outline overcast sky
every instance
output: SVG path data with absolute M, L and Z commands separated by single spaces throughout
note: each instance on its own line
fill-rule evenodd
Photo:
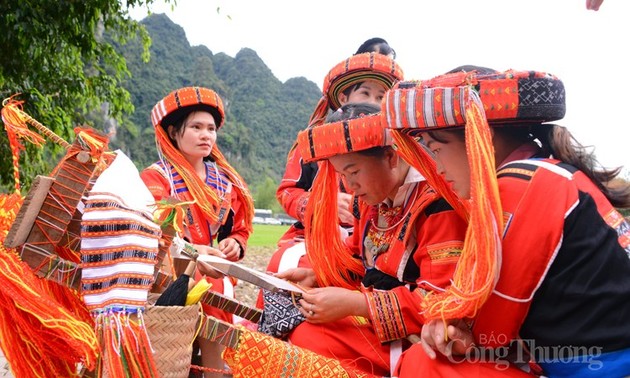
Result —
M 600 161 L 607 167 L 623 165 L 630 171 L 630 61 L 628 47 L 630 43 L 630 0 L 605 0 L 598 12 L 586 10 L 585 0 L 392 0 L 386 1 L 356 0 L 178 0 L 174 10 L 157 0 L 150 10 L 155 13 L 165 13 L 176 23 L 183 27 L 191 45 L 205 45 L 214 53 L 223 52 L 233 57 L 243 47 L 254 49 L 277 78 L 283 82 L 292 77 L 303 76 L 316 83 L 321 88 L 324 77 L 330 68 L 353 53 L 364 40 L 377 36 L 386 39 L 397 52 L 397 61 L 404 70 L 406 79 L 427 79 L 464 64 L 480 65 L 499 69 L 535 70 L 553 73 L 563 80 L 567 91 L 567 116 L 558 123 L 568 127 L 581 143 L 593 146 Z M 131 13 L 134 18 L 140 19 L 147 15 L 146 9 L 138 9 Z

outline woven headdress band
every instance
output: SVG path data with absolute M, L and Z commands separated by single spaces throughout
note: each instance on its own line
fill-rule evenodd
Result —
M 407 84 L 400 82 L 398 88 L 388 92 L 382 104 L 382 119 L 392 131 L 392 137 L 402 158 L 422 173 L 432 187 L 448 200 L 458 212 L 470 220 L 462 252 L 451 285 L 445 292 L 428 294 L 422 301 L 424 320 L 473 318 L 492 292 L 498 278 L 501 264 L 503 221 L 503 213 L 498 187 L 494 149 L 489 123 L 498 124 L 537 124 L 562 118 L 565 113 L 565 95 L 563 83 L 552 75 L 530 71 L 510 71 L 502 72 L 460 72 L 443 75 L 430 80 Z M 408 132 L 412 130 L 428 131 L 465 126 L 465 136 L 471 186 L 469 199 L 458 199 L 452 188 L 436 170 L 436 163 L 422 146 Z
M 186 87 L 174 91 L 170 93 L 155 105 L 151 113 L 151 120 L 154 127 L 160 125 L 164 128 L 175 123 L 183 118 L 192 111 L 201 110 L 210 112 L 215 119 L 215 122 L 218 129 L 223 123 L 225 118 L 223 105 L 221 100 L 217 93 L 210 89 L 201 87 Z
M 382 146 L 391 145 L 391 141 L 388 130 L 383 127 L 380 114 L 372 114 L 348 120 L 325 124 L 304 130 L 299 133 L 297 140 L 301 155 L 305 162 L 309 162 L 328 158 L 332 156 L 369 149 L 369 148 Z
M 467 98 L 464 94 L 466 89 L 472 87 L 477 91 L 482 102 L 487 121 L 492 124 L 525 123 L 541 123 L 563 119 L 566 110 L 564 84 L 556 77 L 546 73 L 531 71 L 516 71 L 510 70 L 502 73 L 482 74 L 461 72 L 442 75 L 430 80 L 413 83 L 399 83 L 398 88 L 388 92 L 382 104 L 382 112 L 390 128 L 403 129 L 444 128 L 449 127 L 464 126 L 466 122 L 464 115 Z
M 311 126 L 323 123 L 329 109 L 334 111 L 341 107 L 338 99 L 338 95 L 353 85 L 368 80 L 375 80 L 381 82 L 387 88 L 392 88 L 394 84 L 403 79 L 403 72 L 399 65 L 393 59 L 388 56 L 372 52 L 354 55 L 337 64 L 329 71 L 324 80 L 322 93 L 322 97 L 317 105 L 315 110 L 311 116 L 309 124 Z
M 323 85 L 323 95 L 328 97 L 329 104 L 331 109 L 335 110 L 341 106 L 337 98 L 338 94 L 354 84 L 368 79 L 381 81 L 387 88 L 391 88 L 395 83 L 403 79 L 403 72 L 399 65 L 393 59 L 388 56 L 373 52 L 354 55 L 337 64 L 330 70 L 325 79 Z

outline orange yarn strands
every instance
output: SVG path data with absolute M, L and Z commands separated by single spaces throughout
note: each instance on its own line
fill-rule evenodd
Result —
M 315 272 L 319 286 L 337 286 L 353 290 L 358 288 L 358 280 L 363 276 L 365 269 L 360 259 L 353 257 L 341 238 L 338 223 L 337 195 L 338 189 L 338 176 L 327 159 L 320 164 L 320 169 L 314 181 L 311 195 L 306 208 L 305 219 L 305 239 L 307 255 Z
M 245 182 L 238 172 L 229 164 L 224 156 L 220 151 L 216 145 L 212 150 L 211 155 L 219 167 L 223 169 L 224 172 L 232 183 L 235 190 L 240 201 L 245 207 L 245 224 L 248 231 L 253 232 L 254 203 L 253 198 Z
M 51 297 L 43 294 L 47 291 L 40 278 L 36 277 L 31 270 L 20 261 L 17 254 L 0 246 L 0 317 L 1 343 L 3 352 L 9 362 L 14 375 L 18 377 L 31 377 L 72 376 L 70 372 L 75 371 L 78 362 L 91 369 L 95 366 L 98 349 L 92 325 L 79 319 Z
M 180 202 L 173 198 L 169 198 L 158 202 L 155 205 L 156 207 L 153 214 L 154 222 L 164 228 L 170 225 L 179 233 L 183 233 L 184 229 L 184 220 L 186 213 L 186 206 L 195 203 L 193 202 Z
M 15 193 L 20 193 L 19 162 L 19 153 L 24 150 L 24 146 L 20 143 L 19 138 L 24 139 L 38 146 L 42 145 L 44 140 L 41 136 L 33 132 L 28 129 L 26 114 L 21 109 L 23 102 L 14 100 L 10 98 L 3 100 L 3 107 L 1 111 L 1 117 L 7 133 L 12 156 Z
M 463 219 L 468 220 L 469 217 L 467 203 L 461 201 L 441 175 L 437 172 L 435 160 L 430 156 L 423 146 L 404 130 L 396 129 L 391 129 L 391 134 L 394 141 L 394 146 L 398 154 L 410 165 L 423 174 L 429 185 L 442 195 L 453 208 Z
M 467 152 L 470 168 L 471 195 L 470 220 L 462 253 L 456 268 L 452 285 L 443 293 L 427 295 L 423 304 L 426 321 L 437 319 L 457 319 L 474 317 L 479 309 L 491 293 L 498 277 L 501 255 L 501 233 L 503 229 L 502 207 L 500 201 L 491 133 L 478 94 L 469 88 L 466 109 L 466 128 L 465 126 Z
M 20 377 L 41 377 L 62 376 L 67 377 L 76 375 L 76 366 L 79 362 L 90 369 L 95 366 L 98 349 L 92 325 L 85 321 L 85 313 L 81 309 L 75 307 L 76 313 L 69 312 L 64 305 L 58 302 L 48 294 L 52 291 L 45 281 L 35 276 L 31 269 L 20 260 L 15 250 L 6 248 L 0 243 L 0 335 L 0 345 L 14 375 Z M 0 196 L 0 242 L 4 240 L 21 204 L 21 198 L 16 194 Z
M 30 131 L 28 131 L 27 124 L 34 126 L 38 131 L 67 150 L 71 145 L 49 129 L 33 118 L 22 110 L 23 101 L 17 101 L 12 99 L 12 97 L 3 101 L 2 119 L 5 123 L 8 121 L 14 129 L 14 131 L 24 138 L 39 146 L 43 141 L 42 137 Z
M 206 218 L 213 223 L 217 223 L 219 219 L 218 216 L 220 203 L 220 199 L 216 191 L 204 183 L 195 173 L 195 171 L 179 150 L 172 145 L 166 133 L 162 127 L 155 127 L 157 147 L 166 160 L 174 166 L 185 182 L 187 187 L 196 203 L 201 209 Z
M 102 356 L 97 373 L 99 377 L 106 376 L 110 378 L 147 378 L 158 377 L 158 374 L 147 333 L 142 320 L 142 315 L 138 315 L 138 320 L 131 319 L 132 313 L 117 313 L 110 312 L 100 314 L 96 319 L 97 332 L 99 332 L 98 339 L 102 341 Z
M 16 217 L 23 202 L 24 198 L 20 194 L 14 193 L 12 194 L 0 194 L 0 244 L 3 244 L 6 237 Z

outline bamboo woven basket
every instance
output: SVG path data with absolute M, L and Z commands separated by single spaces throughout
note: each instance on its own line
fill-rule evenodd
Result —
M 161 378 L 188 378 L 190 369 L 193 345 L 201 310 L 201 304 L 186 306 L 158 306 L 148 305 L 144 314 L 144 319 L 149 338 L 153 349 L 156 366 Z

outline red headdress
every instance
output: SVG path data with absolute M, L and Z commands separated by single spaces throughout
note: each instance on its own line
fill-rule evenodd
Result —
M 534 124 L 561 119 L 565 112 L 565 92 L 561 81 L 549 74 L 527 71 L 484 72 L 459 72 L 442 75 L 430 80 L 413 83 L 400 83 L 399 87 L 388 92 L 382 104 L 382 119 L 392 130 L 392 137 L 401 156 L 424 175 L 432 186 L 457 209 L 470 218 L 463 252 L 458 264 L 452 286 L 444 293 L 429 295 L 424 302 L 425 316 L 428 320 L 441 318 L 448 319 L 472 317 L 483 304 L 494 287 L 501 265 L 501 235 L 503 228 L 503 215 L 498 190 L 493 144 L 488 122 L 495 124 Z M 464 126 L 471 176 L 471 201 L 460 202 L 435 169 L 435 163 L 426 151 L 410 134 L 414 131 L 431 131 Z
M 338 179 L 336 172 L 328 161 L 324 160 L 313 184 L 305 215 L 305 238 L 308 256 L 315 271 L 320 286 L 337 286 L 355 289 L 357 284 L 356 279 L 364 274 L 364 266 L 360 260 L 352 257 L 345 249 L 338 230 L 338 223 L 330 220 L 338 219 L 337 205 Z M 370 148 L 390 145 L 389 131 L 383 128 L 379 114 L 372 114 L 353 119 L 321 125 L 301 131 L 298 135 L 297 141 L 300 152 L 306 162 L 327 159 L 332 156 L 365 150 Z
M 155 105 L 151 113 L 151 119 L 155 130 L 157 147 L 163 159 L 172 164 L 184 180 L 188 189 L 208 220 L 216 223 L 219 219 L 220 204 L 221 200 L 217 192 L 203 182 L 196 174 L 188 162 L 177 148 L 172 143 L 166 132 L 167 128 L 184 118 L 193 111 L 206 111 L 213 115 L 218 128 L 223 125 L 225 117 L 223 105 L 219 96 L 213 90 L 201 87 L 184 87 L 170 93 Z M 246 216 L 247 228 L 252 232 L 252 222 L 254 211 L 253 200 L 244 180 L 228 162 L 220 151 L 216 144 L 212 149 L 210 156 L 226 174 L 236 189 L 237 195 L 246 208 Z
M 386 88 L 392 88 L 396 82 L 403 80 L 403 72 L 399 65 L 393 59 L 388 56 L 372 52 L 354 55 L 335 65 L 325 77 L 323 85 L 322 97 L 318 103 L 309 121 L 309 127 L 323 123 L 329 109 L 334 110 L 338 109 L 341 105 L 338 100 L 337 95 L 353 85 L 366 80 L 376 80 L 383 83 Z

